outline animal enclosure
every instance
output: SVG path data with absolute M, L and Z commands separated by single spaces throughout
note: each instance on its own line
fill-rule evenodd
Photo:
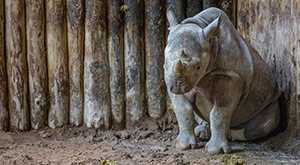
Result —
M 289 105 L 289 126 L 297 125 L 300 119 L 299 114 L 299 39 L 299 1 L 277 1 L 271 0 L 262 2 L 256 0 L 246 1 L 224 0 L 220 1 L 206 0 L 201 1 L 183 0 L 151 0 L 147 1 L 121 0 L 100 1 L 92 0 L 56 0 L 50 1 L 38 0 L 34 1 L 26 0 L 0 0 L 0 129 L 25 131 L 31 129 L 39 129 L 46 126 L 53 128 L 60 127 L 69 124 L 76 126 L 84 125 L 90 127 L 105 129 L 120 129 L 132 127 L 146 118 L 159 119 L 164 115 L 169 106 L 164 81 L 163 65 L 164 61 L 164 49 L 168 32 L 165 11 L 171 4 L 174 8 L 175 14 L 180 20 L 195 15 L 203 9 L 213 6 L 219 7 L 226 12 L 243 37 L 252 44 L 276 73 L 278 82 Z
M 0 0 L 0 164 L 110 164 L 110 162 L 120 164 L 211 164 L 231 163 L 230 161 L 244 162 L 251 164 L 300 164 L 300 106 L 300 53 L 300 0 L 147 0 Z M 220 7 L 229 17 L 243 38 L 251 44 L 273 70 L 288 107 L 288 129 L 281 133 L 267 140 L 256 142 L 239 142 L 231 141 L 233 148 L 232 154 L 210 156 L 204 149 L 205 141 L 197 139 L 200 145 L 199 149 L 181 151 L 173 147 L 178 131 L 178 127 L 166 89 L 164 79 L 164 49 L 167 43 L 168 25 L 166 18 L 167 8 L 172 5 L 176 16 L 181 21 L 196 14 L 209 7 Z
M 1 64 L 0 75 L 1 92 L 0 103 L 0 130 L 12 130 L 23 131 L 31 129 L 39 129 L 46 126 L 53 128 L 61 127 L 68 124 L 76 126 L 83 125 L 90 127 L 105 129 L 115 128 L 120 129 L 132 126 L 148 117 L 155 119 L 161 118 L 166 110 L 166 93 L 163 74 L 164 50 L 167 31 L 165 12 L 168 6 L 174 6 L 176 13 L 180 19 L 193 15 L 201 11 L 203 3 L 192 1 L 173 1 L 151 0 L 147 1 L 121 0 L 100 1 L 92 0 L 87 1 L 79 0 L 30 1 L 14 0 L 1 0 L 0 11 L 0 60 Z M 231 17 L 232 15 L 232 5 L 223 5 Z M 209 1 L 204 2 L 206 7 L 212 6 Z

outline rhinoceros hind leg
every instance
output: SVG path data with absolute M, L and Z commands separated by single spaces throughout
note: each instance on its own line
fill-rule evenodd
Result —
M 232 140 L 238 140 L 242 141 L 249 140 L 253 140 L 261 138 L 266 136 L 272 133 L 278 127 L 280 119 L 280 108 L 277 100 L 275 101 L 269 105 L 257 115 L 253 118 L 251 119 L 247 122 L 241 125 L 231 129 L 231 136 Z

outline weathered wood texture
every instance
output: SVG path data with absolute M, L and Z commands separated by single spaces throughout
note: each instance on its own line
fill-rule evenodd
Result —
M 21 131 L 29 129 L 29 120 L 28 97 L 28 89 L 27 66 L 26 54 L 25 33 L 25 5 L 24 1 L 18 0 L 6 0 L 5 3 L 6 40 L 7 72 L 9 92 L 8 94 L 9 98 L 10 127 L 11 130 L 21 130 Z
M 44 39 L 45 33 L 44 26 L 44 0 L 38 0 L 34 1 L 30 0 L 26 0 L 26 27 L 27 51 L 28 67 L 29 85 L 30 107 L 30 117 L 31 127 L 34 129 L 38 129 L 46 125 L 47 121 L 48 99 L 48 91 L 46 58 Z
M 127 126 L 134 126 L 137 122 L 141 120 L 145 113 L 145 90 L 144 67 L 144 45 L 143 12 L 143 1 L 129 0 L 125 0 L 125 24 L 124 39 L 125 61 L 125 80 L 126 102 L 126 116 Z
M 4 1 L 2 0 L 0 0 L 0 131 L 3 130 L 7 130 L 8 126 L 8 117 L 7 98 L 7 84 L 6 77 L 5 58 L 5 51 L 4 32 L 4 25 L 5 27 L 4 20 Z
M 7 130 L 9 122 L 11 130 L 26 130 L 30 128 L 39 129 L 45 125 L 54 128 L 63 126 L 69 123 L 76 126 L 84 124 L 88 127 L 107 129 L 111 128 L 121 129 L 134 126 L 148 116 L 155 119 L 163 116 L 169 100 L 166 93 L 163 75 L 164 51 L 168 26 L 165 17 L 165 10 L 172 5 L 177 17 L 180 22 L 187 16 L 192 16 L 200 12 L 203 6 L 217 6 L 217 1 L 187 0 L 111 0 L 107 1 L 93 0 L 0 0 L 0 130 Z M 234 13 L 227 5 L 230 4 L 234 5 L 235 0 L 222 0 L 224 9 Z
M 300 1 L 298 0 L 291 1 L 287 0 L 282 1 L 274 0 L 268 0 L 264 1 L 256 0 L 251 0 L 249 1 L 238 1 L 238 12 L 237 19 L 238 29 L 244 38 L 252 44 L 263 58 L 270 66 L 273 70 L 278 83 L 286 99 L 289 106 L 289 128 L 299 127 L 300 121 L 299 101 L 300 95 L 300 80 L 299 76 L 300 66 L 300 32 L 299 28 L 300 24 Z
M 124 14 L 122 10 L 121 12 L 121 7 L 123 3 L 122 0 L 110 0 L 108 4 L 108 52 L 110 68 L 110 81 L 111 103 L 111 107 L 113 122 L 113 127 L 121 129 L 125 127 L 125 85 L 124 80 L 125 82 L 124 67 L 124 24 L 123 20 Z
M 202 4 L 203 2 L 203 10 L 208 8 L 211 7 L 217 7 L 220 5 L 218 3 L 220 2 L 217 0 L 203 0 Z
M 78 126 L 83 124 L 83 71 L 84 67 L 83 63 L 84 51 L 84 10 L 85 12 L 84 0 L 67 0 L 67 20 L 68 54 L 69 62 L 68 60 L 69 70 L 69 78 L 70 100 L 69 123 Z
M 68 123 L 69 98 L 68 65 L 67 50 L 66 13 L 66 4 L 65 0 L 46 0 L 46 16 L 47 46 L 48 72 L 48 76 L 50 95 L 50 106 L 48 118 L 48 124 L 50 128 L 60 127 Z
M 103 128 L 110 129 L 111 121 L 110 98 L 109 89 L 109 69 L 107 53 L 106 22 L 106 5 L 105 1 L 92 0 L 88 0 L 86 3 L 86 10 L 85 33 L 85 42 L 84 81 L 84 121 L 87 127 Z
M 238 1 L 237 6 L 238 13 L 237 14 L 237 29 L 241 35 L 243 37 L 247 40 L 245 41 L 250 41 L 249 34 L 249 28 L 250 24 L 249 19 L 250 21 L 249 15 L 250 11 L 249 6 L 249 1 Z
M 203 3 L 202 5 L 202 0 L 187 0 L 186 9 L 186 15 L 187 17 L 191 17 L 197 14 L 202 11 Z
M 236 15 L 236 0 L 220 0 L 219 3 L 220 3 L 219 5 L 221 10 L 223 10 L 228 16 L 231 20 L 234 25 L 236 24 L 235 21 L 236 23 L 235 19 L 236 19 L 235 13 Z
M 165 32 L 165 16 L 162 14 L 164 10 L 163 0 L 145 0 L 145 52 L 146 58 L 145 56 L 146 62 L 146 88 L 148 111 L 149 116 L 156 119 L 162 116 L 165 110 L 166 103 L 165 100 L 166 92 L 165 88 L 163 67 L 164 61 L 164 50 L 165 44 L 164 40 Z

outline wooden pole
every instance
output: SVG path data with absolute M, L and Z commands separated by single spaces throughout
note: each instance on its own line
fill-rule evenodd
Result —
M 10 126 L 11 130 L 18 130 L 23 131 L 29 129 L 29 112 L 27 99 L 28 91 L 27 67 L 26 56 L 25 31 L 25 5 L 24 1 L 18 0 L 5 0 L 5 7 L 6 39 L 7 71 L 9 94 L 8 93 L 9 100 Z
M 27 45 L 27 53 L 28 65 L 29 81 L 30 111 L 30 115 L 31 127 L 34 129 L 38 129 L 46 125 L 47 121 L 47 110 L 49 105 L 47 100 L 48 96 L 48 89 L 46 59 L 45 47 L 44 42 L 45 37 L 44 36 L 44 0 L 40 0 L 34 1 L 30 0 L 26 0 L 26 23 Z
M 70 124 L 77 126 L 81 125 L 83 122 L 83 71 L 84 67 L 83 67 L 84 35 L 84 0 L 67 0 L 67 14 L 68 42 L 68 46 L 69 68 L 69 76 L 70 98 L 70 105 L 69 120 Z
M 7 96 L 7 82 L 6 78 L 5 59 L 5 48 L 4 43 L 5 45 L 4 38 L 4 25 L 5 27 L 4 20 L 4 1 L 2 0 L 0 0 L 0 130 L 6 131 L 8 127 L 8 119 Z
M 164 10 L 163 6 L 164 2 L 163 0 L 145 0 L 145 35 L 146 69 L 146 87 L 148 111 L 149 116 L 156 119 L 162 116 L 165 110 L 166 103 L 165 100 L 166 93 L 164 81 L 163 65 L 164 61 L 164 48 L 165 44 L 164 40 L 165 32 L 165 17 Z
M 232 0 L 232 16 L 231 20 L 234 26 L 237 28 L 237 0 Z
M 218 7 L 218 0 L 203 0 L 203 10 L 208 8 L 211 7 Z
M 65 0 L 46 0 L 46 20 L 47 42 L 48 71 L 49 86 L 50 92 L 50 106 L 48 119 L 48 123 L 49 127 L 53 128 L 60 127 L 68 123 L 69 92 L 68 73 L 67 51 L 66 26 L 66 5 Z
M 144 67 L 144 51 L 143 14 L 143 1 L 129 0 L 125 0 L 125 5 L 122 7 L 125 12 L 125 29 L 124 33 L 125 67 L 125 79 L 126 101 L 126 119 L 128 127 L 132 127 L 143 118 L 145 110 L 144 102 L 145 100 L 145 90 Z
M 250 5 L 249 1 L 237 1 L 237 10 L 239 11 L 237 17 L 237 29 L 243 38 L 247 40 L 246 41 L 250 42 L 250 20 Z
M 187 8 L 186 13 L 187 17 L 191 17 L 197 14 L 202 11 L 203 3 L 202 5 L 202 0 L 187 0 Z
M 85 93 L 84 98 L 84 121 L 87 127 L 103 128 L 110 129 L 111 121 L 110 101 L 109 86 L 109 69 L 107 53 L 107 45 L 106 32 L 107 28 L 106 21 L 106 5 L 105 1 L 93 0 L 86 0 L 86 10 L 85 33 L 85 57 L 84 66 L 85 64 L 84 73 L 84 89 Z
M 113 119 L 113 127 L 121 129 L 124 128 L 125 116 L 125 85 L 124 80 L 125 82 L 124 67 L 124 34 L 123 13 L 121 10 L 122 0 L 110 0 L 108 6 L 108 52 L 110 67 L 110 79 L 111 101 L 111 107 Z
M 234 18 L 235 18 L 234 16 L 235 12 L 234 14 L 235 8 L 235 3 L 234 1 L 236 0 L 220 0 L 220 9 L 224 11 L 231 20 L 233 24 L 234 22 Z

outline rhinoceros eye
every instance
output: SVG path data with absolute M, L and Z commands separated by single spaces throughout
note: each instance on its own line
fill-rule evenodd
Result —
M 200 70 L 201 67 L 199 66 L 198 65 L 197 70 Z

